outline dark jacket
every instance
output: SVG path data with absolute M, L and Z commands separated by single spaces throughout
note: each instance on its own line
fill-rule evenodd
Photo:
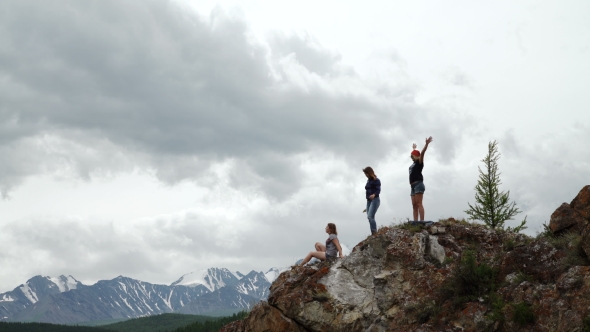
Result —
M 380 181 L 377 177 L 375 180 L 369 179 L 368 180 L 365 186 L 366 192 L 366 199 L 369 200 L 369 196 L 370 196 L 375 193 L 375 197 L 379 197 L 379 196 L 381 189 L 381 183 Z

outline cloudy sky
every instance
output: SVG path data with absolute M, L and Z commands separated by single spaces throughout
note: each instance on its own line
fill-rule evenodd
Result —
M 243 1 L 135 0 L 53 1 L 3 0 L 0 9 L 0 292 L 8 291 L 36 275 L 70 275 L 87 284 L 122 275 L 150 282 L 169 284 L 185 273 L 208 267 L 223 267 L 243 272 L 288 266 L 326 238 L 325 223 L 336 222 L 340 240 L 351 248 L 370 233 L 364 210 L 364 166 L 372 166 L 383 183 L 382 202 L 376 218 L 379 226 L 405 221 L 412 213 L 407 172 L 412 142 L 422 147 L 426 136 L 435 137 L 425 157 L 426 219 L 464 218 L 468 202 L 473 202 L 478 168 L 491 140 L 499 141 L 503 185 L 523 212 L 515 219 L 529 218 L 527 234 L 534 235 L 562 202 L 569 202 L 590 179 L 590 98 L 590 2 L 586 1 L 356 1 Z

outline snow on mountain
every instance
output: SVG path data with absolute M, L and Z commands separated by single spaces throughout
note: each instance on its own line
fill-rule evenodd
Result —
M 243 278 L 244 276 L 245 275 L 238 271 L 232 271 L 232 274 L 239 280 Z
M 234 288 L 239 292 L 259 299 L 266 299 L 269 294 L 269 289 L 271 284 L 266 277 L 262 272 L 252 271 L 245 276 L 244 276 Z
M 51 277 L 47 276 L 36 276 L 11 291 L 0 294 L 0 321 L 32 321 L 68 324 L 97 320 L 129 318 L 145 316 L 168 312 L 179 312 L 196 314 L 219 310 L 247 308 L 268 297 L 270 285 L 284 269 L 272 268 L 267 273 L 252 271 L 246 275 L 238 271 L 233 272 L 225 268 L 211 268 L 194 271 L 186 274 L 168 286 L 152 284 L 121 276 L 111 280 L 102 280 L 91 286 L 84 285 L 72 276 Z
M 170 312 L 180 309 L 186 304 L 196 300 L 202 295 L 210 293 L 204 286 L 190 287 L 180 285 L 172 286 L 153 284 L 125 277 L 120 276 L 111 280 L 102 280 L 91 286 L 81 286 L 73 290 L 46 296 L 37 302 L 10 315 L 8 321 L 27 321 L 44 322 L 58 324 L 70 324 L 90 321 L 140 317 Z
M 182 276 L 176 281 L 171 284 L 171 286 L 180 285 L 192 287 L 199 285 L 203 285 L 211 292 L 228 285 L 231 286 L 237 284 L 240 279 L 232 272 L 225 268 L 211 268 L 204 270 L 204 269 L 193 271 Z
M 264 275 L 270 284 L 271 283 L 284 271 L 288 269 L 289 268 L 283 268 L 279 269 L 279 268 L 274 267 L 270 269 L 264 274 Z
M 24 295 L 31 303 L 35 303 L 39 300 L 34 290 L 29 287 L 29 282 L 28 282 L 23 285 L 22 284 L 19 288 Z
M 60 292 L 63 292 L 68 291 L 72 289 L 76 289 L 78 285 L 80 282 L 70 275 L 67 278 L 66 276 L 62 275 L 56 278 L 52 277 L 44 277 L 56 284 Z
M 11 297 L 12 296 L 6 294 L 2 294 L 2 299 L 0 299 L 0 302 L 11 302 L 15 301 L 15 299 Z
M 8 318 L 49 296 L 66 292 L 72 289 L 76 289 L 81 283 L 71 276 L 67 277 L 63 276 L 55 277 L 45 277 L 38 275 L 28 280 L 11 291 L 0 294 L 0 322 Z

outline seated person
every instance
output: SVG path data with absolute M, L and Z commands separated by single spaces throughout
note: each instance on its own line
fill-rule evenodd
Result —
M 317 251 L 310 252 L 300 264 L 302 266 L 309 262 L 312 257 L 322 260 L 331 260 L 336 258 L 336 254 L 338 253 L 340 258 L 344 257 L 337 235 L 336 225 L 333 223 L 328 223 L 324 231 L 330 235 L 326 241 L 326 246 L 318 242 L 314 245 Z

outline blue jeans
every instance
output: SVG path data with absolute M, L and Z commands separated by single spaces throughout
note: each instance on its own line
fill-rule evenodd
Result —
M 380 205 L 380 197 L 376 197 L 372 200 L 367 200 L 367 208 L 366 206 L 367 213 L 367 217 L 370 225 L 371 233 L 377 232 L 377 228 L 375 219 L 375 215 Z

